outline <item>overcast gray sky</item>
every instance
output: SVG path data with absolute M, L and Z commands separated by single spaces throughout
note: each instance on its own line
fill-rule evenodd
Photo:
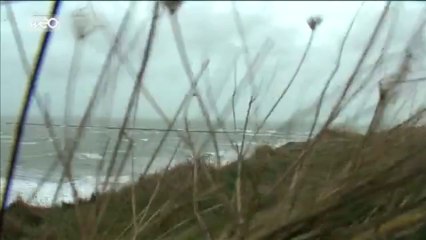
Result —
M 313 101 L 318 95 L 324 82 L 334 66 L 341 40 L 350 22 L 361 2 L 351 1 L 317 2 L 236 2 L 243 24 L 252 59 L 267 38 L 275 44 L 262 67 L 257 73 L 256 82 L 271 78 L 274 68 L 278 63 L 278 72 L 269 89 L 261 88 L 258 104 L 260 116 L 264 116 L 290 79 L 307 44 L 310 32 L 306 19 L 312 15 L 322 15 L 323 21 L 316 33 L 311 50 L 303 67 L 291 90 L 271 118 L 275 120 L 280 120 Z M 217 1 L 205 2 L 190 1 L 184 3 L 178 14 L 194 73 L 198 71 L 203 60 L 210 59 L 209 69 L 201 87 L 204 92 L 206 88 L 205 81 L 209 80 L 215 95 L 224 87 L 226 89 L 217 102 L 220 109 L 224 106 L 232 91 L 233 81 L 230 77 L 235 56 L 242 46 L 233 17 L 231 2 L 221 2 Z M 179 59 L 168 16 L 163 12 L 145 80 L 146 87 L 153 93 L 162 108 L 171 117 L 189 86 Z M 64 1 L 58 18 L 60 25 L 54 32 L 52 42 L 48 50 L 48 57 L 44 65 L 37 90 L 41 95 L 49 94 L 52 115 L 59 116 L 63 115 L 65 88 L 75 39 L 73 35 L 71 13 L 79 7 L 84 7 L 87 3 Z M 26 79 L 18 53 L 4 6 L 1 7 L 1 116 L 15 116 L 20 105 Z M 100 30 L 88 37 L 83 46 L 81 68 L 76 82 L 78 90 L 76 94 L 74 113 L 80 115 L 87 104 L 90 95 L 111 42 Z M 373 1 L 365 3 L 348 41 L 344 53 L 341 67 L 334 81 L 335 86 L 341 84 L 348 77 L 376 23 L 385 2 Z M 393 2 L 392 15 L 398 9 L 396 31 L 391 43 L 389 61 L 381 70 L 381 74 L 385 75 L 393 71 L 409 38 L 417 25 L 424 3 L 420 2 Z M 12 5 L 23 37 L 28 59 L 32 60 L 42 33 L 30 28 L 33 15 L 47 14 L 50 2 L 20 2 Z M 119 2 L 93 2 L 94 9 L 108 31 L 116 32 L 129 2 Z M 115 118 L 123 114 L 134 80 L 123 68 L 120 72 L 113 109 L 109 106 L 108 110 Z M 141 26 L 145 28 L 144 37 L 148 28 L 152 2 L 140 2 L 125 37 L 127 42 Z M 425 48 L 419 48 L 412 76 L 426 76 Z M 413 87 L 406 87 L 406 96 L 412 96 L 411 92 L 417 91 L 417 105 L 426 102 L 426 84 L 421 83 Z M 134 68 L 139 66 L 144 44 L 144 38 L 128 53 Z M 146 101 L 141 101 L 139 117 L 157 118 L 158 116 Z M 250 92 L 247 90 L 237 107 L 237 115 L 240 119 L 244 117 Z M 362 96 L 371 105 L 376 101 L 377 93 L 371 89 Z M 189 116 L 200 117 L 200 112 L 193 102 Z M 238 73 L 240 78 L 245 70 L 244 60 L 240 59 Z M 375 52 L 376 57 L 384 41 L 380 41 Z M 34 104 L 31 113 L 37 115 L 39 111 Z M 375 60 L 371 56 L 370 63 Z

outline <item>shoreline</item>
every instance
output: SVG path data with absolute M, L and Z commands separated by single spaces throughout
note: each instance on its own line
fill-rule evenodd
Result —
M 351 221 L 361 218 L 382 204 L 388 202 L 388 195 L 397 190 L 402 193 L 394 197 L 407 206 L 426 196 L 426 189 L 419 185 L 425 176 L 421 174 L 414 178 L 406 178 L 405 182 L 401 182 L 404 177 L 419 171 L 426 167 L 420 164 L 426 157 L 425 150 L 410 160 L 399 162 L 402 156 L 422 151 L 422 140 L 426 140 L 426 127 L 405 128 L 395 131 L 373 134 L 365 151 L 365 163 L 356 171 L 348 176 L 342 176 L 342 169 L 345 169 L 349 159 L 354 157 L 352 153 L 364 139 L 364 135 L 332 131 L 327 132 L 314 148 L 312 153 L 308 171 L 303 183 L 294 212 L 296 219 L 303 219 L 312 214 L 326 210 L 342 216 L 335 220 L 326 218 L 327 215 L 318 215 L 322 222 L 328 222 L 335 225 L 336 232 L 331 228 L 327 234 L 342 236 L 338 230 L 347 224 L 340 218 L 347 215 Z M 139 211 L 146 209 L 150 222 L 139 235 L 140 239 L 154 239 L 165 234 L 164 239 L 198 239 L 202 238 L 194 213 L 192 200 L 188 197 L 193 195 L 193 177 L 194 165 L 190 163 L 181 163 L 169 169 L 141 177 L 137 183 L 113 192 L 102 193 L 87 200 L 81 200 L 76 204 L 69 204 L 45 208 L 33 207 L 19 201 L 12 204 L 6 213 L 8 221 L 6 236 L 27 236 L 34 240 L 47 234 L 54 239 L 78 239 L 82 232 L 95 234 L 98 239 L 113 239 L 119 236 L 131 236 L 131 231 L 125 230 L 132 221 L 132 188 L 138 193 L 135 200 Z M 283 204 L 288 201 L 285 193 L 287 188 L 275 188 L 276 182 L 306 148 L 306 142 L 300 143 L 288 143 L 275 149 L 269 146 L 258 147 L 252 156 L 244 160 L 243 206 L 250 225 L 247 226 L 251 236 L 263 236 L 272 239 L 283 226 L 289 227 L 282 218 Z M 233 225 L 230 217 L 231 211 L 223 199 L 234 199 L 237 161 L 218 169 L 208 165 L 199 166 L 201 171 L 197 183 L 199 191 L 198 204 L 200 213 L 213 235 L 217 237 Z M 358 207 L 352 209 L 351 204 L 335 205 L 350 196 Z M 92 223 L 100 213 L 103 217 L 96 229 Z M 83 225 L 76 224 L 76 211 L 83 215 L 78 218 Z M 363 183 L 368 179 L 377 179 L 367 185 Z M 231 232 L 228 239 L 234 239 L 235 235 Z M 399 168 L 392 168 L 393 164 L 400 164 Z M 384 187 L 391 183 L 395 186 L 391 188 Z M 173 226 L 185 222 L 177 229 Z M 37 224 L 27 225 L 36 219 Z M 386 172 L 385 178 L 380 177 Z M 211 185 L 212 178 L 215 184 Z M 411 196 L 407 201 L 406 196 Z M 381 191 L 390 192 L 385 194 Z

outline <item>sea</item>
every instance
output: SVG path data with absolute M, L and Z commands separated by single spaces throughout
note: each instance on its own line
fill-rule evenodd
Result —
M 47 128 L 40 124 L 26 124 L 23 139 L 20 145 L 19 155 L 7 203 L 8 205 L 19 198 L 32 205 L 45 206 L 75 201 L 71 189 L 71 182 L 75 186 L 79 198 L 88 198 L 95 192 L 106 190 L 102 187 L 106 180 L 109 184 L 107 190 L 115 190 L 136 180 L 145 171 L 146 167 L 164 136 L 168 134 L 150 168 L 148 173 L 158 172 L 165 168 L 173 155 L 172 165 L 181 163 L 191 158 L 192 152 L 188 145 L 182 141 L 182 134 L 190 135 L 191 140 L 197 150 L 208 156 L 216 156 L 216 151 L 211 136 L 205 129 L 174 129 L 168 133 L 164 129 L 152 127 L 148 129 L 130 129 L 126 130 L 128 137 L 121 142 L 121 146 L 118 150 L 117 161 L 121 162 L 129 148 L 131 142 L 133 142 L 133 148 L 120 172 L 118 163 L 114 169 L 112 178 L 105 178 L 118 137 L 119 128 L 86 127 L 71 164 L 72 178 L 63 177 L 63 167 L 58 160 L 58 153 L 54 146 L 54 142 L 59 143 L 63 146 L 65 133 L 68 137 L 76 134 L 77 127 L 55 126 L 51 128 L 55 134 L 53 139 Z M 306 137 L 306 133 L 299 133 L 285 134 L 275 130 L 266 130 L 255 134 L 251 129 L 232 131 L 217 129 L 216 136 L 222 166 L 236 160 L 238 155 L 234 146 L 238 145 L 241 149 L 244 136 L 244 152 L 249 155 L 256 146 L 267 144 L 274 146 L 280 146 L 289 141 L 303 141 Z M 1 177 L 0 182 L 2 191 L 5 185 L 15 124 L 2 122 L 0 139 L 1 165 Z M 62 178 L 64 184 L 59 184 Z

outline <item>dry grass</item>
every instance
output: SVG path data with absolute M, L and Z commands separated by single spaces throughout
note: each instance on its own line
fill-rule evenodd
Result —
M 370 236 L 376 234 L 397 234 L 417 225 L 406 223 L 413 221 L 419 224 L 424 220 L 424 213 L 426 190 L 422 184 L 426 179 L 425 151 L 426 127 L 402 129 L 394 133 L 384 132 L 377 133 L 363 151 L 366 157 L 364 166 L 354 173 L 340 176 L 353 151 L 356 151 L 363 136 L 329 130 L 326 137 L 318 142 L 310 157 L 311 161 L 301 192 L 294 210 L 296 214 L 290 220 L 283 213 L 289 200 L 285 197 L 287 181 L 277 191 L 270 193 L 268 189 L 291 164 L 303 150 L 306 143 L 291 143 L 275 149 L 266 146 L 258 148 L 254 155 L 244 161 L 244 172 L 241 176 L 243 185 L 242 189 L 243 211 L 249 239 L 292 239 L 298 236 L 313 234 L 312 239 L 319 236 L 323 239 L 359 238 L 366 234 Z M 144 209 L 154 192 L 158 191 L 156 197 L 147 213 L 146 219 L 153 219 L 138 235 L 136 239 L 155 239 L 170 230 L 164 239 L 200 239 L 205 235 L 199 228 L 193 212 L 192 199 L 187 197 L 192 195 L 194 167 L 192 163 L 178 165 L 168 170 L 143 177 L 135 185 L 135 201 L 139 209 Z M 32 239 L 38 239 L 50 229 L 52 239 L 78 239 L 79 233 L 76 217 L 73 213 L 74 209 L 69 205 L 46 208 L 32 207 L 19 201 L 11 206 L 7 213 L 6 239 L 19 239 L 20 235 Z M 218 197 L 219 192 L 231 199 L 235 198 L 235 182 L 238 171 L 238 162 L 220 168 L 205 164 L 205 168 L 214 178 L 215 186 L 211 185 L 205 174 L 199 174 L 196 184 L 201 191 L 197 194 L 198 214 L 202 217 L 213 239 L 217 239 L 228 224 L 235 226 L 233 211 L 226 208 Z M 100 194 L 94 199 L 81 201 L 79 205 L 86 214 L 81 221 L 88 221 L 84 225 L 90 224 L 89 213 L 96 211 L 105 199 L 110 199 L 94 239 L 115 239 L 132 220 L 130 185 L 116 192 Z M 130 230 L 122 235 L 122 239 L 128 239 L 132 234 Z M 229 231 L 226 238 L 233 239 L 236 233 Z M 377 233 L 372 230 L 376 225 L 379 229 Z M 158 181 L 162 186 L 156 190 Z

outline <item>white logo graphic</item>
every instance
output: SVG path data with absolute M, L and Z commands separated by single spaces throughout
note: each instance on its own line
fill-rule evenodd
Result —
M 60 24 L 58 19 L 56 18 L 51 18 L 47 16 L 43 15 L 34 15 L 32 20 L 31 25 L 34 30 L 54 30 L 58 28 Z

